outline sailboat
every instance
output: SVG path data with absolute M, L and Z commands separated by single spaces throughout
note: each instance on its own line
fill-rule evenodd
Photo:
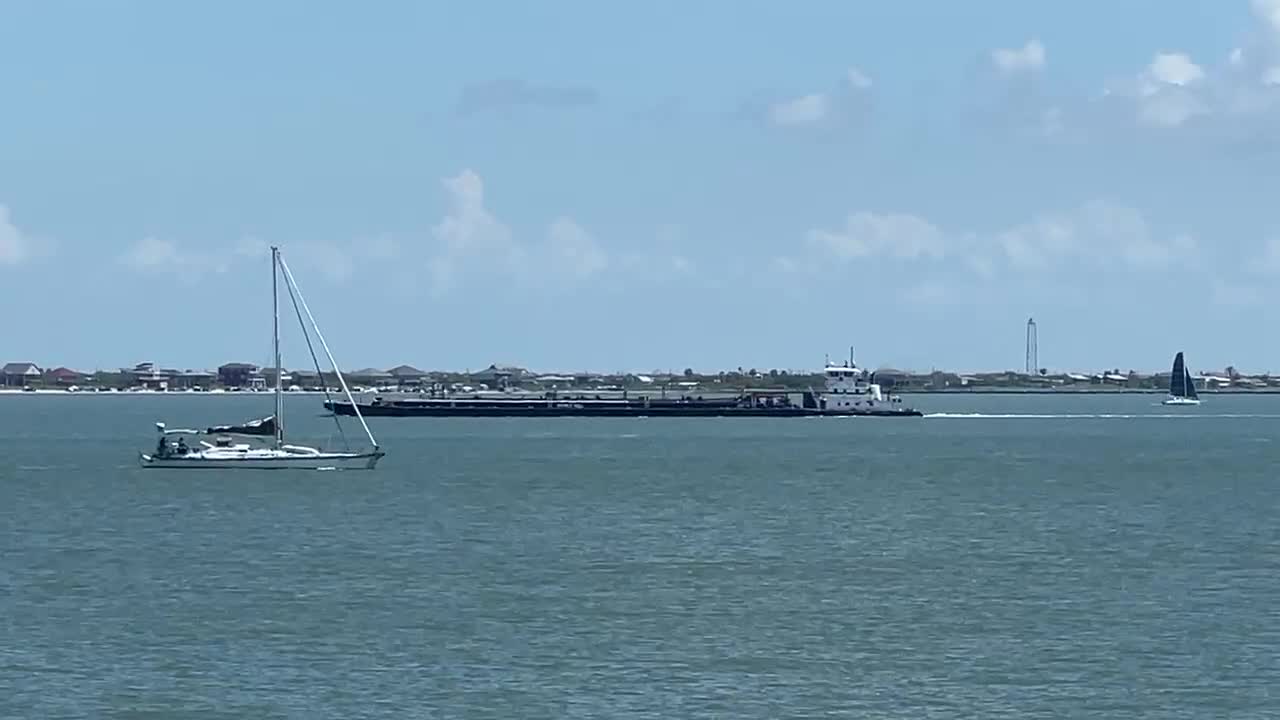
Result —
M 271 247 L 272 266 L 273 342 L 275 372 L 274 395 L 275 411 L 273 415 L 239 425 L 214 426 L 204 430 L 168 428 L 164 422 L 155 423 L 159 437 L 156 450 L 151 453 L 140 453 L 140 464 L 147 468 L 282 469 L 373 469 L 384 455 L 363 416 L 357 411 L 356 415 L 369 442 L 369 449 L 360 451 L 344 450 L 336 451 L 286 443 L 283 421 L 283 394 L 280 336 L 278 280 L 283 278 L 317 372 L 322 376 L 304 317 L 304 313 L 323 349 L 346 397 L 353 407 L 357 407 L 347 384 L 278 248 Z M 199 447 L 187 447 L 185 436 L 214 435 L 214 443 L 198 440 Z M 265 445 L 233 440 L 233 435 L 245 438 L 268 437 L 272 439 Z M 336 415 L 334 419 L 341 435 L 341 424 Z
M 1178 351 L 1174 359 L 1171 373 L 1169 395 L 1167 399 L 1163 401 L 1163 405 L 1199 405 L 1200 401 L 1192 378 L 1185 365 L 1183 353 Z

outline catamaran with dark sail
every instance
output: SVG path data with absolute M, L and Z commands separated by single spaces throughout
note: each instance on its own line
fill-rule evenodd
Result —
M 1200 400 L 1192 378 L 1185 365 L 1183 352 L 1179 351 L 1175 356 L 1171 372 L 1169 394 L 1168 398 L 1163 401 L 1163 405 L 1200 405 Z
M 383 454 L 358 408 L 355 413 L 371 446 L 363 450 L 326 450 L 284 442 L 282 370 L 280 344 L 278 280 L 283 277 L 316 370 L 320 374 L 319 365 L 303 315 L 307 318 L 331 365 L 348 400 L 354 399 L 288 267 L 277 248 L 272 247 L 273 344 L 275 372 L 274 400 L 276 409 L 273 415 L 239 425 L 226 425 L 210 427 L 203 431 L 191 429 L 171 429 L 161 422 L 155 424 L 160 437 L 153 453 L 140 453 L 140 462 L 145 468 L 281 469 L 373 469 Z M 214 435 L 214 443 L 198 440 L 199 447 L 188 447 L 186 436 Z M 258 443 L 241 442 L 237 439 L 258 439 Z M 261 439 L 267 437 L 271 440 L 264 444 Z

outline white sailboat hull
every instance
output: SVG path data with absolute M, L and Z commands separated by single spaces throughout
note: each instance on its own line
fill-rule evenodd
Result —
M 310 470 L 351 469 L 372 470 L 384 454 L 380 451 L 361 453 L 328 452 L 296 453 L 271 449 L 255 449 L 228 451 L 217 449 L 213 450 L 193 452 L 183 455 L 161 457 L 148 454 L 140 454 L 139 462 L 145 468 L 190 469 L 253 470 Z
M 1196 406 L 1200 405 L 1200 400 L 1198 399 L 1186 397 L 1169 397 L 1161 404 L 1168 406 Z

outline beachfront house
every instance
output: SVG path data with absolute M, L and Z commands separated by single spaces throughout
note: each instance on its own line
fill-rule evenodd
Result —
M 64 388 L 84 384 L 87 378 L 86 374 L 64 367 L 58 367 L 58 368 L 44 372 L 43 379 L 46 385 Z
M 389 370 L 388 372 L 399 387 L 417 387 L 430 380 L 429 374 L 410 365 L 400 365 Z
M 252 364 L 234 362 L 221 365 L 217 371 L 218 382 L 225 387 L 236 388 L 245 388 L 252 387 L 255 377 L 265 385 L 265 381 L 262 377 L 257 366 Z
M 392 374 L 388 372 L 374 368 L 364 368 L 343 374 L 350 385 L 369 387 L 382 387 L 394 384 L 394 378 Z
M 196 390 L 194 389 L 207 390 L 213 386 L 215 379 L 215 373 L 204 370 L 189 370 L 164 370 L 163 372 L 169 376 L 171 388 Z
M 267 388 L 275 388 L 276 378 L 276 373 L 275 368 L 263 368 L 260 373 Z M 280 381 L 283 388 L 288 388 L 296 382 L 294 373 L 286 369 L 282 369 Z
M 0 370 L 0 377 L 3 381 L 4 387 L 15 387 L 19 388 L 30 387 L 40 384 L 43 375 L 40 367 L 34 363 L 26 362 L 6 363 Z
M 166 390 L 169 386 L 169 375 L 164 371 L 156 367 L 153 362 L 142 362 L 131 368 L 121 369 L 121 373 L 127 378 L 129 386 L 150 390 Z

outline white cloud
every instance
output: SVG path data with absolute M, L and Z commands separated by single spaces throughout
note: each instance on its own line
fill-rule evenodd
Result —
M 180 253 L 176 244 L 171 241 L 152 237 L 146 237 L 134 244 L 122 259 L 128 264 L 139 270 L 157 270 L 184 266 L 190 264 L 190 259 Z
M 1144 69 L 1117 84 L 1111 84 L 1104 93 L 1109 102 L 1123 108 L 1140 125 L 1168 130 L 1190 126 L 1195 119 L 1219 118 L 1218 129 L 1232 135 L 1253 132 L 1265 132 L 1274 125 L 1275 114 L 1280 108 L 1280 93 L 1275 92 L 1280 83 L 1280 0 L 1253 0 L 1251 6 L 1258 25 L 1249 42 L 1231 49 L 1224 59 L 1211 68 L 1197 63 L 1186 53 L 1177 51 L 1157 53 Z M 1253 125 L 1242 125 L 1241 120 L 1255 118 L 1258 122 Z
M 204 275 L 227 272 L 237 261 L 265 256 L 267 250 L 266 246 L 253 239 L 245 239 L 233 245 L 228 249 L 215 251 L 191 250 L 168 239 L 149 236 L 136 242 L 119 258 L 120 262 L 140 272 L 172 275 L 186 282 L 193 282 Z
M 443 184 L 449 196 L 449 209 L 444 219 L 433 228 L 432 234 L 440 247 L 438 252 L 429 260 L 428 266 L 432 279 L 432 291 L 436 296 L 446 293 L 456 285 L 462 265 L 475 258 L 508 266 L 519 266 L 523 260 L 520 248 L 514 244 L 510 229 L 494 217 L 485 206 L 484 182 L 474 170 L 466 169 L 454 177 L 444 179 Z
M 1044 68 L 1046 60 L 1046 52 L 1044 46 L 1036 39 L 1031 39 L 1023 47 L 1010 49 L 996 49 L 991 52 L 991 61 L 996 69 L 1004 73 L 1034 72 Z
M 1190 85 L 1204 79 L 1205 74 L 1202 68 L 1191 60 L 1189 56 L 1183 53 L 1161 53 L 1156 55 L 1148 68 L 1148 74 L 1151 79 L 1158 83 L 1182 86 Z
M 1168 128 L 1180 127 L 1195 116 L 1208 112 L 1202 101 L 1191 95 L 1181 92 L 1161 92 L 1145 99 L 1139 104 L 1138 119 L 1143 125 Z
M 354 272 L 354 263 L 350 251 L 334 243 L 321 242 L 310 245 L 307 250 L 306 256 L 309 267 L 313 267 L 331 281 L 337 283 L 343 283 L 350 279 Z
M 485 207 L 484 184 L 479 175 L 470 169 L 465 169 L 458 176 L 445 179 L 443 183 L 449 195 L 449 210 L 445 218 L 434 228 L 433 233 L 450 251 L 458 253 L 475 250 L 501 250 L 510 251 L 512 246 L 511 231 L 494 217 Z
M 997 234 L 997 244 L 1011 265 L 1025 269 L 1058 267 L 1063 260 L 1073 259 L 1103 266 L 1118 265 L 1134 269 L 1156 269 L 1191 261 L 1197 249 L 1194 239 L 1183 234 L 1164 239 L 1155 236 L 1142 214 L 1134 209 L 1109 203 L 1093 202 L 1067 213 L 1044 216 Z
M 548 231 L 549 254 L 551 262 L 566 269 L 574 275 L 580 277 L 592 276 L 608 267 L 608 259 L 593 237 L 574 221 L 566 217 L 562 217 L 553 222 Z
M 186 282 L 194 281 L 205 275 L 226 273 L 240 264 L 268 263 L 270 244 L 251 235 L 230 243 L 218 243 L 193 247 L 155 236 L 148 236 L 134 243 L 119 259 L 121 263 L 141 272 L 170 274 Z M 345 282 L 355 273 L 358 263 L 373 259 L 386 259 L 395 253 L 396 248 L 393 242 L 379 237 L 346 244 L 318 241 L 281 248 L 293 268 L 305 267 L 309 274 L 313 270 L 333 282 Z
M 1007 230 L 996 236 L 996 243 L 1010 263 L 1016 267 L 1025 268 L 1042 268 L 1048 266 L 1052 260 L 1068 255 L 1074 249 L 1075 239 L 1073 228 L 1059 220 L 1050 218 L 1041 218 Z
M 1197 116 L 1210 114 L 1216 96 L 1208 85 L 1208 74 L 1184 52 L 1157 53 L 1148 65 L 1136 76 L 1108 88 L 1103 96 L 1126 104 L 1139 125 L 1159 128 L 1179 128 Z
M 956 267 L 965 267 L 983 279 L 995 276 L 1001 266 L 1023 272 L 1055 270 L 1071 263 L 1102 269 L 1158 270 L 1193 262 L 1199 249 L 1194 239 L 1186 235 L 1161 236 L 1152 231 L 1142 214 L 1134 209 L 1110 203 L 1094 202 L 1067 212 L 1048 214 L 994 233 L 946 232 L 927 220 L 911 214 L 850 213 L 842 230 L 810 230 L 807 241 L 817 253 L 808 257 L 776 259 L 775 266 L 783 272 L 818 271 L 824 266 L 821 258 L 871 261 L 880 258 L 915 261 L 957 260 Z M 1280 242 L 1276 246 L 1277 266 L 1280 270 Z
M 762 118 L 766 123 L 779 128 L 812 130 L 817 129 L 829 130 L 853 124 L 869 111 L 873 80 L 859 68 L 849 66 L 838 80 L 825 89 L 790 96 L 778 97 L 764 104 L 748 103 L 747 110 L 753 116 Z
M 854 259 L 875 256 L 887 256 L 900 259 L 939 258 L 944 255 L 945 236 L 934 225 L 914 215 L 892 213 L 884 214 L 857 212 L 847 216 L 843 229 L 835 231 L 816 229 L 809 232 L 809 241 L 841 259 Z
M 1267 25 L 1272 32 L 1280 35 L 1280 0 L 1252 0 L 1252 7 L 1255 14 Z
M 1189 88 L 1204 81 L 1205 75 L 1204 70 L 1183 53 L 1164 53 L 1156 55 L 1140 79 L 1138 119 L 1144 124 L 1160 127 L 1179 127 L 1192 118 L 1208 111 L 1205 103 L 1199 95 Z
M 1275 275 L 1280 274 L 1280 237 L 1272 237 L 1263 243 L 1257 253 L 1245 260 L 1245 271 L 1258 275 Z
M 857 68 L 849 68 L 847 71 L 847 79 L 851 87 L 859 90 L 863 90 L 872 87 L 873 83 L 870 77 Z
M 828 116 L 830 102 L 825 94 L 816 93 L 776 103 L 769 108 L 769 117 L 774 124 L 785 127 L 806 126 L 818 124 Z
M 570 217 L 562 216 L 551 222 L 540 242 L 521 242 L 509 228 L 487 208 L 483 180 L 475 171 L 469 169 L 443 181 L 449 196 L 449 208 L 445 217 L 432 231 L 433 248 L 427 264 L 432 280 L 432 293 L 439 297 L 459 286 L 467 274 L 499 276 L 520 285 L 544 287 L 568 277 L 584 279 L 597 275 L 610 267 L 610 258 L 594 236 Z
M 7 265 L 16 265 L 24 261 L 30 256 L 33 242 L 12 222 L 9 209 L 5 205 L 0 205 L 0 266 Z
M 399 258 L 400 246 L 394 239 L 382 236 L 376 236 L 345 243 L 327 242 L 311 242 L 299 248 L 300 252 L 294 256 L 309 269 L 313 269 L 332 282 L 340 284 L 349 281 L 365 264 L 386 265 Z M 253 257 L 252 251 L 248 256 Z M 265 257 L 265 250 L 261 255 Z

